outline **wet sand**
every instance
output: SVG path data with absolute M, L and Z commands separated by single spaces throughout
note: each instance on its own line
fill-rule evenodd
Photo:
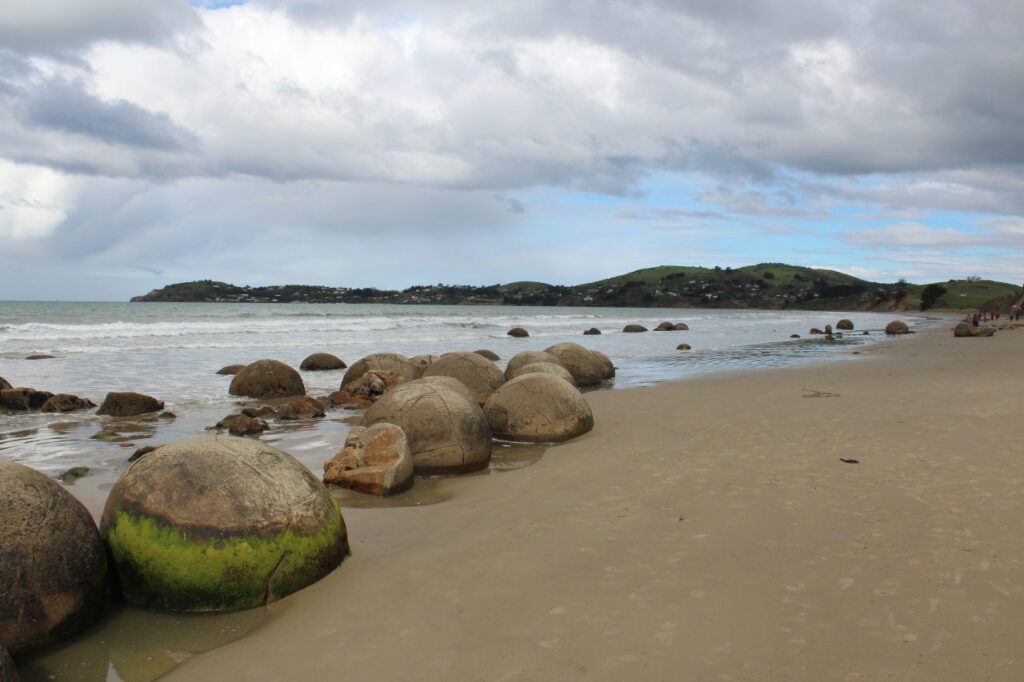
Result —
M 546 452 L 535 465 L 506 475 L 467 477 L 438 505 L 345 510 L 353 553 L 338 570 L 312 587 L 268 607 L 261 626 L 237 642 L 190 659 L 167 676 L 168 680 L 287 680 L 329 678 L 361 680 L 1018 680 L 1024 667 L 1024 422 L 1022 418 L 1024 328 L 985 338 L 956 339 L 945 329 L 884 341 L 842 361 L 807 367 L 720 374 L 646 388 L 588 393 L 597 423 L 592 433 Z

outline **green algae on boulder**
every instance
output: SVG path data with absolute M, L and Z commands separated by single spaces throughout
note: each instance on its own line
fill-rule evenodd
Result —
M 285 452 L 251 439 L 225 436 L 188 438 L 164 445 L 131 464 L 112 489 L 102 515 L 101 534 L 108 546 L 125 600 L 139 606 L 178 611 L 212 611 L 255 607 L 283 597 L 319 580 L 336 567 L 348 552 L 346 527 L 336 502 L 320 481 L 304 466 Z
M 86 508 L 61 486 L 43 474 L 23 465 L 0 458 L 0 639 L 14 656 L 67 638 L 92 624 L 101 612 L 104 597 L 107 561 L 96 525 Z

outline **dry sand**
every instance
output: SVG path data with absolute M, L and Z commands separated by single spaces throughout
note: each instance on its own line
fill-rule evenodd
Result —
M 1024 330 L 1002 331 L 992 338 L 956 339 L 945 329 L 885 341 L 843 361 L 810 367 L 728 373 L 641 389 L 588 393 L 597 421 L 593 433 L 548 451 L 540 462 L 519 472 L 451 481 L 452 500 L 428 507 L 345 511 L 353 552 L 340 569 L 316 585 L 272 605 L 264 626 L 238 642 L 196 657 L 171 673 L 170 680 L 957 680 L 1024 680 L 1024 359 Z

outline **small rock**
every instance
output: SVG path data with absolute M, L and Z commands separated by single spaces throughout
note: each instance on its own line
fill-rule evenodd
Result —
M 246 436 L 260 434 L 268 428 L 267 423 L 257 418 L 241 415 L 236 415 L 229 421 L 227 426 L 229 434 L 233 436 Z
M 45 354 L 36 354 L 25 357 L 25 360 L 37 360 L 48 359 L 52 359 L 56 356 Z
M 122 416 L 132 416 L 162 410 L 165 403 L 150 396 L 132 392 L 112 392 L 107 394 L 97 414 L 117 417 Z
M 798 334 L 794 333 L 790 335 L 790 338 L 795 338 L 797 339 L 802 337 Z
M 601 331 L 595 327 L 593 327 L 583 332 L 583 335 L 600 335 Z
M 79 479 L 87 475 L 89 471 L 89 468 L 84 466 L 78 466 L 69 469 L 61 473 L 57 478 L 64 483 L 73 483 Z
M 809 334 L 817 335 L 824 334 L 824 331 L 818 328 L 814 327 L 813 327 L 809 330 Z
M 328 400 L 332 406 L 337 406 L 361 409 L 366 408 L 390 390 L 399 384 L 399 379 L 393 373 L 382 371 L 372 370 L 366 372 L 359 378 L 344 385 L 342 389 L 330 395 Z

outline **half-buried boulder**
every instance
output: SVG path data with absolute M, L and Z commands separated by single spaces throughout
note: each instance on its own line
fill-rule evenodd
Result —
M 102 404 L 96 414 L 119 417 L 124 416 L 132 416 L 163 410 L 164 403 L 150 396 L 133 392 L 110 392 L 106 396 Z
M 0 408 L 18 411 L 31 411 L 40 409 L 49 399 L 53 397 L 52 393 L 45 391 L 38 391 L 32 388 L 20 387 L 0 390 Z
M 677 323 L 673 325 L 673 330 L 676 331 L 689 330 L 688 324 L 684 323 Z
M 522 351 L 511 358 L 508 362 L 504 371 L 504 375 L 506 379 L 510 379 L 514 377 L 517 369 L 525 365 L 540 362 L 559 364 L 559 360 L 554 355 L 541 351 Z
M 95 523 L 86 508 L 61 486 L 46 476 L 28 467 L 0 458 L 0 606 L 0 641 L 15 655 L 64 639 L 89 626 L 101 612 L 104 597 L 107 560 Z
M 583 335 L 600 335 L 601 333 L 600 329 L 596 328 L 597 327 L 593 327 L 589 329 L 588 329 L 583 332 Z
M 507 332 L 507 335 L 518 338 L 522 338 L 529 337 L 528 331 L 521 327 L 514 327 Z
M 300 369 L 304 371 L 326 371 L 346 368 L 346 364 L 339 358 L 329 353 L 319 352 L 310 355 L 304 359 L 300 365 Z
M 421 379 L 401 386 L 386 394 L 369 408 L 362 422 L 365 427 L 384 422 L 402 427 L 408 441 L 415 470 L 425 472 L 466 472 L 484 468 L 488 464 L 491 454 L 491 432 L 479 406 L 460 392 Z
M 544 350 L 547 354 L 553 355 L 558 363 L 567 369 L 576 381 L 577 386 L 590 386 L 600 384 L 606 377 L 608 371 L 601 359 L 583 346 L 570 342 L 558 343 Z
M 240 364 L 231 364 L 223 367 L 215 373 L 221 375 L 235 375 L 239 372 L 246 367 L 246 365 Z
M 423 374 L 423 378 L 434 376 L 447 376 L 457 379 L 467 386 L 472 393 L 477 404 L 482 406 L 493 391 L 505 382 L 504 376 L 494 363 L 475 353 L 458 352 L 445 354 L 437 361 L 427 368 Z
M 566 381 L 552 375 L 540 373 L 526 373 L 510 381 L 495 392 L 485 405 L 484 411 L 488 424 L 496 438 L 516 441 L 535 442 L 561 442 L 578 436 L 592 429 L 594 424 L 592 411 L 580 392 Z
M 889 323 L 885 328 L 885 334 L 890 335 L 899 335 L 911 333 L 908 327 L 903 321 L 896 320 Z
M 533 372 L 546 373 L 560 378 L 575 386 L 575 381 L 570 373 L 562 366 L 555 363 L 545 362 L 538 362 L 522 366 L 515 370 L 513 374 L 513 378 Z
M 122 593 L 129 604 L 178 611 L 205 611 L 250 608 L 284 597 L 322 578 L 340 563 L 348 551 L 346 527 L 334 497 L 309 470 L 288 454 L 253 439 L 224 436 L 187 438 L 160 447 L 131 464 L 111 490 L 102 515 L 101 532 L 117 570 Z
M 665 321 L 655 327 L 654 331 L 674 331 L 675 327 L 673 323 Z
M 305 388 L 301 376 L 295 369 L 284 363 L 273 359 L 262 359 L 249 364 L 236 374 L 229 387 L 229 394 L 260 399 L 269 399 L 305 395 Z
M 394 353 L 375 353 L 362 358 L 354 363 L 347 369 L 340 386 L 343 390 L 351 382 L 361 378 L 364 374 L 370 371 L 384 372 L 392 375 L 397 384 L 401 384 L 414 380 L 418 373 L 408 358 L 400 354 Z
M 343 450 L 325 464 L 324 483 L 379 496 L 387 496 L 404 491 L 412 485 L 414 466 L 405 432 L 400 427 L 389 423 L 378 423 L 350 435 Z
M 647 328 L 641 325 L 637 324 L 629 324 L 624 327 L 622 331 L 626 333 L 637 333 L 646 332 L 649 330 Z

